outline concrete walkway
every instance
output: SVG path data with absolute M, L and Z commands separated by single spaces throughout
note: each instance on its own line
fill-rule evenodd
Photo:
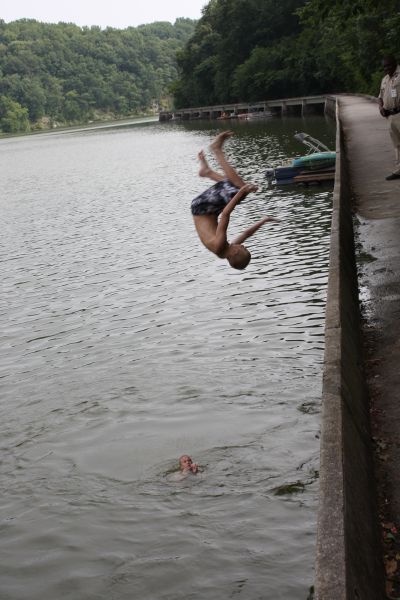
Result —
M 372 405 L 371 412 L 372 431 L 376 444 L 376 471 L 383 536 L 387 537 L 384 550 L 387 573 L 387 597 L 398 597 L 400 590 L 399 580 L 400 562 L 396 557 L 400 550 L 400 180 L 386 181 L 385 177 L 394 169 L 394 151 L 388 131 L 388 123 L 379 113 L 377 104 L 365 98 L 350 96 L 343 96 L 339 99 L 340 113 L 348 160 L 350 179 L 355 201 L 355 210 L 359 223 L 356 227 L 356 242 L 359 261 L 359 277 L 360 297 L 364 319 L 363 330 L 366 343 L 366 357 L 365 362 L 367 382 Z

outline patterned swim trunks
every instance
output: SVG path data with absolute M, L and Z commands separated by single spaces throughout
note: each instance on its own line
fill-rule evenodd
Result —
M 239 190 L 239 188 L 226 179 L 218 182 L 206 190 L 201 194 L 192 200 L 191 207 L 192 215 L 209 215 L 214 214 L 219 215 L 232 198 Z

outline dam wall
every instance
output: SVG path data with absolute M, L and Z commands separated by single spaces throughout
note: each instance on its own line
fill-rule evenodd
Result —
M 320 496 L 317 539 L 315 590 L 317 600 L 380 600 L 385 598 L 384 591 L 375 484 L 373 471 L 372 442 L 369 420 L 369 404 L 364 374 L 363 355 L 352 211 L 352 191 L 346 152 L 346 142 L 341 122 L 339 98 L 327 100 L 327 113 L 335 111 L 337 124 L 336 145 L 337 154 L 331 235 L 325 331 L 320 463 Z

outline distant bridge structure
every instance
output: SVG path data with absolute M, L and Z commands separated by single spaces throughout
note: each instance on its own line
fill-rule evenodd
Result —
M 242 102 L 231 104 L 221 104 L 213 106 L 195 107 L 178 109 L 171 111 L 161 111 L 159 114 L 159 121 L 206 119 L 255 118 L 265 116 L 280 116 L 291 115 L 304 116 L 308 114 L 323 113 L 327 111 L 327 103 L 334 101 L 332 96 L 322 95 L 312 96 L 258 101 L 260 102 Z

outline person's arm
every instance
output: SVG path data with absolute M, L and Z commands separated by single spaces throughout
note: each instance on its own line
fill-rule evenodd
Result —
M 241 187 L 238 191 L 231 199 L 225 207 L 221 214 L 221 217 L 225 215 L 229 216 L 232 212 L 238 203 L 245 198 L 248 194 L 252 192 L 257 191 L 258 187 L 253 184 L 246 184 Z
M 384 107 L 383 99 L 384 87 L 384 82 L 382 81 L 380 92 L 378 98 L 379 111 L 382 116 L 386 118 L 390 114 Z
M 227 242 L 227 231 L 230 219 L 230 215 L 238 203 L 251 192 L 257 190 L 257 186 L 253 184 L 247 184 L 242 186 L 225 207 L 221 213 L 215 236 L 215 251 L 217 254 L 223 250 Z
M 273 218 L 275 217 L 270 217 L 266 216 L 243 232 L 230 243 L 235 244 L 241 244 L 247 239 L 251 236 L 263 225 L 268 222 L 279 222 L 279 219 Z
M 382 116 L 387 117 L 390 113 L 384 108 L 383 101 L 381 97 L 378 97 L 379 111 Z

